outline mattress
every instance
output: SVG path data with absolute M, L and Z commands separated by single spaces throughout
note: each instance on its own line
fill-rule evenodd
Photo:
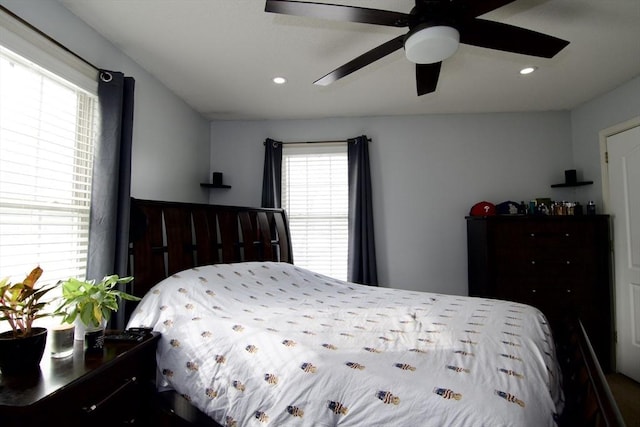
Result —
M 154 286 L 135 309 L 128 326 L 151 327 L 162 334 L 157 351 L 158 389 L 174 389 L 222 426 L 554 426 L 564 405 L 552 334 L 543 313 L 531 306 L 505 301 L 365 286 L 338 280 L 286 263 L 251 262 L 198 267 L 175 274 Z

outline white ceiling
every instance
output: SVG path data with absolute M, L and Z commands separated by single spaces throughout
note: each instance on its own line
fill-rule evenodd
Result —
M 414 65 L 407 61 L 402 49 L 327 87 L 312 85 L 316 79 L 406 30 L 358 23 L 333 22 L 309 18 L 265 13 L 265 0 L 58 0 L 66 7 L 139 64 L 197 111 L 211 119 L 290 119 L 327 117 L 560 110 L 569 109 L 610 90 L 640 74 L 640 0 L 518 0 L 482 17 L 545 33 L 570 41 L 570 45 L 551 60 L 463 45 L 454 56 L 444 61 L 436 92 L 419 97 L 416 93 Z M 330 3 L 391 10 L 409 13 L 415 0 L 323 0 Z M 534 65 L 540 68 L 528 77 L 517 72 L 526 65 Z M 289 82 L 279 87 L 271 82 L 273 76 L 285 76 Z

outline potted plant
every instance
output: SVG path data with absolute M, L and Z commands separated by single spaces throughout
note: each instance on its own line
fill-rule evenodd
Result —
M 0 334 L 0 369 L 3 374 L 13 374 L 32 370 L 38 367 L 44 352 L 47 335 L 47 329 L 42 327 L 33 327 L 33 322 L 39 318 L 55 315 L 57 313 L 42 311 L 48 303 L 40 301 L 42 297 L 57 285 L 47 285 L 36 288 L 36 283 L 44 271 L 37 265 L 24 280 L 18 283 L 11 283 L 8 277 L 0 280 L 0 321 L 7 321 L 12 329 Z
M 63 322 L 75 323 L 76 329 L 75 340 L 84 340 L 85 331 L 94 331 L 99 330 L 103 331 L 112 313 L 118 310 L 120 300 L 137 301 L 141 299 L 118 289 L 118 285 L 122 285 L 131 282 L 134 277 L 125 277 L 121 278 L 117 275 L 104 276 L 97 284 L 94 280 L 82 280 L 71 278 L 61 283 L 63 303 L 59 309 L 63 316 Z

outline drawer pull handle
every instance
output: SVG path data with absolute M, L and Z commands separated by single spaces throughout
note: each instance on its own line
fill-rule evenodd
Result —
M 532 293 L 536 293 L 538 291 L 536 289 L 532 289 Z
M 129 385 L 136 382 L 137 378 L 135 376 L 125 380 L 125 382 L 119 387 L 100 401 L 96 403 L 83 408 L 84 411 L 89 414 L 93 412 L 107 402 L 114 396 L 118 394 L 118 393 Z
M 567 293 L 571 293 L 571 289 L 567 289 L 566 291 Z
M 530 237 L 535 237 L 535 233 L 530 233 Z
M 571 262 L 572 261 L 568 260 L 566 262 L 567 265 L 571 264 Z
M 570 237 L 570 233 L 565 233 L 565 237 Z
M 535 259 L 534 261 L 533 259 L 531 262 L 532 265 L 535 265 L 536 263 Z

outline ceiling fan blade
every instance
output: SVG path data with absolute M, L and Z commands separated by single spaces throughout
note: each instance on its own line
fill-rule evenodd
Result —
M 478 19 L 474 19 L 464 22 L 456 26 L 460 34 L 460 42 L 471 45 L 534 56 L 549 58 L 554 56 L 570 43 L 569 42 L 555 37 L 530 30 L 497 22 Z
M 417 92 L 418 96 L 433 92 L 436 90 L 442 62 L 436 62 L 438 63 L 424 64 L 416 64 L 416 76 Z
M 337 21 L 355 22 L 398 27 L 404 27 L 408 26 L 409 18 L 408 14 L 390 11 L 350 6 L 321 3 L 316 3 L 288 0 L 266 0 L 265 12 L 270 12 L 291 15 L 311 17 Z
M 475 0 L 466 0 L 464 7 L 464 12 L 465 16 L 471 18 L 479 16 L 499 8 L 515 1 L 516 0 L 481 0 L 483 1 Z
M 359 56 L 353 60 L 332 71 L 326 75 L 314 82 L 314 84 L 324 86 L 328 85 L 339 79 L 344 77 L 378 60 L 403 47 L 405 35 L 401 35 L 393 39 L 380 45 L 373 49 Z

